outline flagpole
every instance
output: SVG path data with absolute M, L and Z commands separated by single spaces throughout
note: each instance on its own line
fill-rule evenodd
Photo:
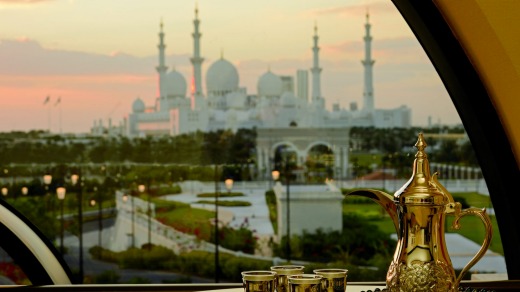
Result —
M 55 106 L 58 105 L 59 107 L 59 133 L 62 134 L 62 110 L 61 101 L 61 97 L 58 97 L 58 99 L 55 105 Z
M 46 106 L 47 104 L 47 112 L 48 118 L 47 116 L 48 122 L 48 131 L 50 134 L 51 130 L 51 123 L 50 102 L 50 96 L 48 95 L 44 101 L 43 105 Z

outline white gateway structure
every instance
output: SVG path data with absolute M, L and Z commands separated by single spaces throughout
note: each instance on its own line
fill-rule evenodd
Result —
M 296 70 L 296 85 L 294 76 L 280 76 L 269 70 L 259 77 L 257 84 L 257 94 L 250 94 L 239 82 L 239 73 L 234 65 L 222 56 L 209 67 L 206 73 L 206 95 L 202 88 L 202 64 L 204 60 L 201 56 L 201 50 L 198 12 L 196 8 L 195 13 L 193 38 L 194 49 L 191 61 L 193 68 L 192 82 L 189 94 L 185 77 L 174 69 L 168 72 L 168 68 L 165 64 L 165 48 L 163 26 L 161 22 L 159 37 L 159 63 L 156 69 L 159 75 L 159 96 L 153 106 L 146 106 L 139 97 L 134 102 L 126 124 L 126 135 L 131 136 L 158 135 L 176 135 L 198 131 L 212 131 L 222 129 L 236 130 L 240 128 L 269 128 L 273 129 L 293 127 L 304 128 L 346 128 L 356 126 L 372 126 L 380 128 L 403 127 L 411 127 L 411 110 L 404 105 L 394 109 L 375 109 L 372 76 L 374 61 L 371 56 L 371 43 L 370 26 L 368 16 L 365 24 L 366 32 L 364 39 L 365 45 L 365 57 L 362 63 L 364 67 L 364 83 L 363 104 L 359 111 L 356 104 L 351 104 L 349 111 L 334 104 L 331 111 L 327 110 L 321 91 L 319 52 L 317 27 L 314 28 L 313 43 L 313 64 L 310 70 Z M 312 91 L 309 91 L 309 71 L 312 82 Z M 93 132 L 99 132 L 95 125 Z

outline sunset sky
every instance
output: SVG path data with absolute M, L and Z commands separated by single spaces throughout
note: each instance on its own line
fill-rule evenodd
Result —
M 361 104 L 363 88 L 363 68 L 360 61 L 363 57 L 363 43 L 365 15 L 369 10 L 373 39 L 375 108 L 393 108 L 406 104 L 412 108 L 412 124 L 419 126 L 425 126 L 429 117 L 445 124 L 461 123 L 447 93 L 429 60 L 403 19 L 389 0 L 295 0 L 285 1 L 273 0 L 251 1 L 223 0 L 176 1 L 168 0 L 137 1 L 121 0 L 0 0 L 0 131 L 46 129 L 57 132 L 87 132 L 95 120 L 103 119 L 105 124 L 110 117 L 115 125 L 128 114 L 135 98 L 140 97 L 149 105 L 153 104 L 157 90 L 157 51 L 159 24 L 163 20 L 168 66 L 177 70 L 190 80 L 194 8 L 198 5 L 202 31 L 201 51 L 205 60 L 203 64 L 203 85 L 206 69 L 222 55 L 237 67 L 240 77 L 240 85 L 247 88 L 248 93 L 255 94 L 257 79 L 270 68 L 275 74 L 294 76 L 297 69 L 310 69 L 313 28 L 317 22 L 321 50 L 320 57 L 322 72 L 322 94 L 326 97 L 328 107 L 337 102 L 346 108 L 352 101 Z M 44 105 L 45 96 L 50 96 L 50 102 Z

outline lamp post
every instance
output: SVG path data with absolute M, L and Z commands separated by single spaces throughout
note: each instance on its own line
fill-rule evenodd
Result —
M 290 174 L 289 155 L 288 151 L 282 151 L 285 153 L 284 162 L 284 167 L 286 187 L 286 253 L 288 262 L 292 261 L 291 260 L 291 254 L 290 239 L 291 235 L 290 230 Z M 272 171 L 273 180 L 278 180 L 281 173 L 277 170 Z
M 97 195 L 97 202 L 95 198 L 91 200 L 91 206 L 95 206 L 97 203 L 98 207 L 98 246 L 101 247 L 102 247 L 102 232 L 103 228 L 102 217 L 102 209 L 101 192 L 97 190 L 99 189 L 96 187 L 94 187 L 94 191 Z M 93 205 L 92 203 L 93 201 Z
M 131 198 L 131 223 L 132 221 L 131 228 L 131 247 L 134 248 L 135 246 L 135 228 L 134 209 L 134 200 L 132 195 Z M 129 195 L 127 195 L 126 192 L 123 196 L 123 201 L 125 204 L 128 200 Z
M 63 256 L 64 252 L 63 240 L 64 236 L 64 201 L 66 193 L 66 189 L 63 187 L 58 187 L 56 190 L 57 198 L 59 199 L 60 203 L 61 217 L 60 215 L 61 220 L 60 239 L 60 251 Z
M 215 279 L 215 283 L 219 283 L 219 270 L 220 272 L 219 263 L 219 250 L 218 246 L 219 244 L 218 215 L 218 206 L 219 188 L 219 184 L 218 165 L 215 165 L 214 173 L 215 183 L 215 223 L 214 221 L 215 229 Z
M 78 185 L 78 214 L 79 236 L 78 234 L 79 242 L 79 283 L 82 284 L 84 276 L 83 259 L 83 227 L 82 222 L 83 224 L 82 215 L 82 199 L 83 195 L 82 191 L 83 191 L 82 187 L 83 185 L 82 181 L 83 179 L 81 175 L 81 169 L 78 169 L 78 174 L 72 174 L 71 179 L 72 185 Z
M 148 249 L 151 250 L 151 211 L 150 198 L 149 189 L 148 191 L 147 202 L 147 206 L 148 224 Z M 144 193 L 146 190 L 146 186 L 143 184 L 139 185 L 138 186 L 138 190 L 140 193 Z
M 28 188 L 26 187 L 22 187 L 21 190 L 21 192 L 23 196 L 27 196 L 28 194 Z
M 55 218 L 54 201 L 52 197 L 50 196 L 49 195 L 49 188 L 52 181 L 52 175 L 48 174 L 44 174 L 46 175 L 43 175 L 43 182 L 44 184 L 46 201 L 48 205 L 47 206 L 47 210 L 48 210 L 50 206 L 51 209 L 52 215 L 52 219 L 54 222 Z M 55 231 L 54 227 L 54 223 L 52 226 L 53 231 Z
M 287 258 L 288 262 L 291 262 L 291 250 L 290 241 L 291 237 L 290 228 L 290 172 L 289 174 L 290 169 L 289 164 L 288 157 L 286 157 L 285 162 L 285 166 L 286 188 L 286 194 L 287 202 L 286 206 L 287 220 L 287 233 L 286 248 Z
M 8 194 L 8 188 L 6 187 L 2 187 L 1 192 L 4 197 L 6 197 Z
M 99 230 L 98 237 L 98 243 L 101 248 L 102 246 L 102 233 L 103 229 L 102 206 L 102 193 L 100 192 L 98 192 L 98 226 Z

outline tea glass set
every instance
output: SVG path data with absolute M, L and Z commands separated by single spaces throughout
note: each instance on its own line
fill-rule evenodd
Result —
M 242 272 L 243 284 L 245 292 L 332 292 L 342 292 L 346 291 L 347 279 L 347 274 L 348 270 L 344 269 L 321 269 L 313 270 L 314 274 L 304 274 L 304 266 L 294 265 L 280 265 L 270 267 L 271 271 L 248 271 Z

